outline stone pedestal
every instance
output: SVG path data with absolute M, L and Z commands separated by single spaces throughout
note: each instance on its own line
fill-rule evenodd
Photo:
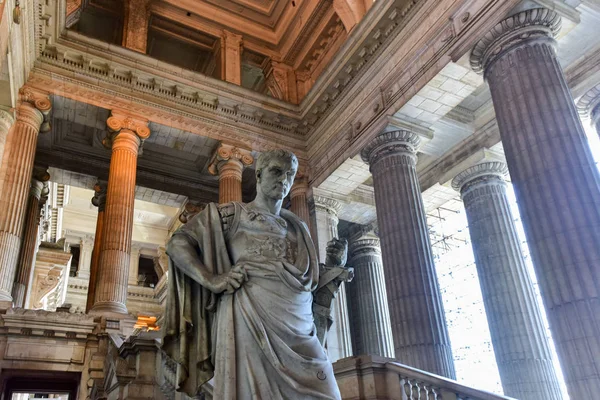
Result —
M 290 210 L 309 226 L 310 218 L 307 197 L 308 185 L 306 177 L 297 175 L 296 179 L 293 184 L 290 192 L 290 196 L 291 206 Z
M 506 186 L 503 176 L 507 173 L 506 164 L 499 162 L 486 162 L 470 167 L 457 175 L 452 184 L 455 189 L 460 191 L 467 215 L 471 240 L 494 350 L 505 395 L 523 400 L 535 400 L 539 399 L 560 400 L 562 396 L 554 368 L 541 313 L 536 300 L 533 285 L 525 264 L 512 214 L 506 194 Z
M 47 199 L 48 193 L 48 187 L 47 183 L 49 176 L 45 170 L 40 170 L 34 177 L 31 182 L 31 186 L 29 194 L 22 244 L 17 269 L 16 277 L 12 292 L 13 301 L 14 307 L 24 308 L 27 291 L 31 288 L 31 283 L 33 276 L 33 266 L 35 258 L 35 254 L 38 243 L 38 234 L 40 219 L 41 208 Z
M 333 324 L 330 329 L 326 341 L 326 346 L 329 358 L 333 362 L 343 358 L 352 356 L 352 342 L 348 312 L 346 289 L 345 283 L 341 283 L 337 295 L 333 303 L 333 308 L 332 312 Z M 324 263 L 326 259 L 326 253 L 327 243 L 333 239 L 338 237 L 338 231 L 337 226 L 339 221 L 337 215 L 342 205 L 335 200 L 316 195 L 314 197 L 316 218 L 317 244 L 320 262 Z
M 415 133 L 403 130 L 379 133 L 361 153 L 363 160 L 369 163 L 373 179 L 378 222 L 395 351 L 396 357 L 400 362 L 422 370 L 455 379 L 455 372 L 449 338 L 431 248 L 422 198 L 416 170 L 416 153 L 420 140 Z
M 0 302 L 12 303 L 12 288 L 14 281 L 21 243 L 21 235 L 23 230 L 27 200 L 32 174 L 38 134 L 44 119 L 42 111 L 47 113 L 51 107 L 50 101 L 46 98 L 35 101 L 35 106 L 27 102 L 23 102 L 18 108 L 17 119 L 7 138 L 5 153 L 0 171 L 1 176 L 0 207 Z
M 102 238 L 106 200 L 107 182 L 100 181 L 94 186 L 95 193 L 91 203 L 98 208 L 98 211 L 92 256 L 90 266 L 90 276 L 88 288 L 86 307 L 86 312 L 89 312 L 94 303 L 98 270 Z
M 571 399 L 584 399 L 597 397 L 600 387 L 600 278 L 598 273 L 600 264 L 600 175 L 594 163 L 588 143 L 556 54 L 554 37 L 560 28 L 560 18 L 555 12 L 544 9 L 533 9 L 515 15 L 500 23 L 477 44 L 472 53 L 471 64 L 476 71 L 483 72 L 489 84 L 506 158 L 520 210 L 533 262 Z
M 254 161 L 250 151 L 238 148 L 234 146 L 224 144 L 220 144 L 213 157 L 208 169 L 211 174 L 219 176 L 219 203 L 222 204 L 234 201 L 238 202 L 242 202 L 242 174 L 244 167 L 252 165 Z
M 349 303 L 353 336 L 353 347 L 355 356 L 366 354 L 394 358 L 394 349 L 388 305 L 386 295 L 386 286 L 381 257 L 380 240 L 374 236 L 366 236 L 352 242 L 350 246 L 348 264 L 354 268 L 354 279 L 346 285 Z
M 98 313 L 127 313 L 126 305 L 133 222 L 137 158 L 140 141 L 149 137 L 150 131 L 144 122 L 135 121 L 129 117 L 113 116 L 107 120 L 108 129 L 113 133 L 110 139 L 112 150 L 103 226 L 100 249 L 100 257 L 98 266 L 95 299 L 91 312 Z

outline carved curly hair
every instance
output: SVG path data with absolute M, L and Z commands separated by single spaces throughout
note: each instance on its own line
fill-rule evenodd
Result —
M 271 150 L 261 153 L 258 158 L 256 164 L 256 178 L 260 177 L 262 169 L 269 165 L 273 159 L 282 159 L 291 162 L 292 166 L 296 169 L 298 168 L 298 160 L 295 154 L 290 151 L 281 149 L 277 149 L 275 150 Z

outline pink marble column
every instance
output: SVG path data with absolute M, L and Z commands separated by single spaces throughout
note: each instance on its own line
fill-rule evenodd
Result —
M 298 172 L 295 180 L 290 192 L 290 196 L 291 206 L 290 210 L 295 214 L 303 221 L 309 226 L 310 218 L 307 196 L 308 189 L 308 185 L 307 178 Z
M 32 173 L 38 134 L 44 121 L 44 113 L 47 114 L 51 108 L 51 104 L 48 98 L 36 98 L 29 94 L 25 99 L 32 101 L 23 101 L 17 111 L 17 118 L 7 137 L 0 175 L 0 296 L 0 302 L 4 307 L 12 303 L 12 289 L 15 278 L 25 218 L 26 208 Z
M 219 203 L 222 204 L 228 203 L 233 201 L 238 202 L 242 202 L 242 174 L 244 168 L 253 164 L 254 160 L 249 150 L 241 149 L 231 145 L 221 143 L 213 155 L 208 171 L 213 175 L 218 175 L 219 179 Z
M 543 300 L 571 399 L 595 399 L 600 391 L 600 178 L 572 97 L 556 54 L 556 43 L 554 39 L 560 28 L 560 18 L 556 12 L 539 8 L 518 13 L 501 22 L 478 42 L 472 52 L 471 64 L 475 71 L 482 72 L 489 85 L 506 158 Z
M 377 214 L 388 300 L 396 358 L 404 364 L 443 376 L 455 379 L 454 363 L 432 253 L 421 192 L 416 171 L 417 151 L 420 140 L 415 133 L 404 130 L 379 133 L 360 153 L 364 161 L 370 164 L 370 170 L 373 176 Z
M 104 217 L 106 201 L 107 182 L 102 181 L 98 181 L 94 188 L 95 194 L 91 201 L 94 206 L 98 208 L 98 212 L 94 240 L 94 244 L 92 252 L 92 258 L 90 266 L 90 275 L 86 305 L 86 312 L 90 311 L 94 304 L 97 284 L 98 270 L 104 223 Z
M 133 222 L 137 160 L 138 152 L 142 140 L 150 137 L 150 131 L 144 121 L 135 120 L 128 116 L 123 116 L 114 113 L 107 121 L 108 128 L 112 133 L 105 143 L 111 145 L 112 151 L 108 182 L 98 269 L 94 304 L 90 312 L 98 314 L 108 314 L 112 313 L 123 314 L 127 313 L 126 305 Z

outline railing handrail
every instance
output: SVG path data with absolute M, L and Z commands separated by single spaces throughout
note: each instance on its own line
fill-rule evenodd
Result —
M 394 361 L 388 361 L 384 363 L 386 368 L 405 378 L 412 379 L 439 387 L 446 390 L 452 391 L 461 396 L 466 396 L 480 400 L 516 400 L 513 398 L 466 386 L 448 378 L 410 367 Z

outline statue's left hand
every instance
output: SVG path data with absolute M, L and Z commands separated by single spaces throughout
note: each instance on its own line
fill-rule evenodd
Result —
M 330 267 L 342 267 L 346 265 L 347 259 L 348 247 L 348 243 L 346 239 L 339 239 L 335 238 L 328 242 L 326 253 L 326 265 Z

